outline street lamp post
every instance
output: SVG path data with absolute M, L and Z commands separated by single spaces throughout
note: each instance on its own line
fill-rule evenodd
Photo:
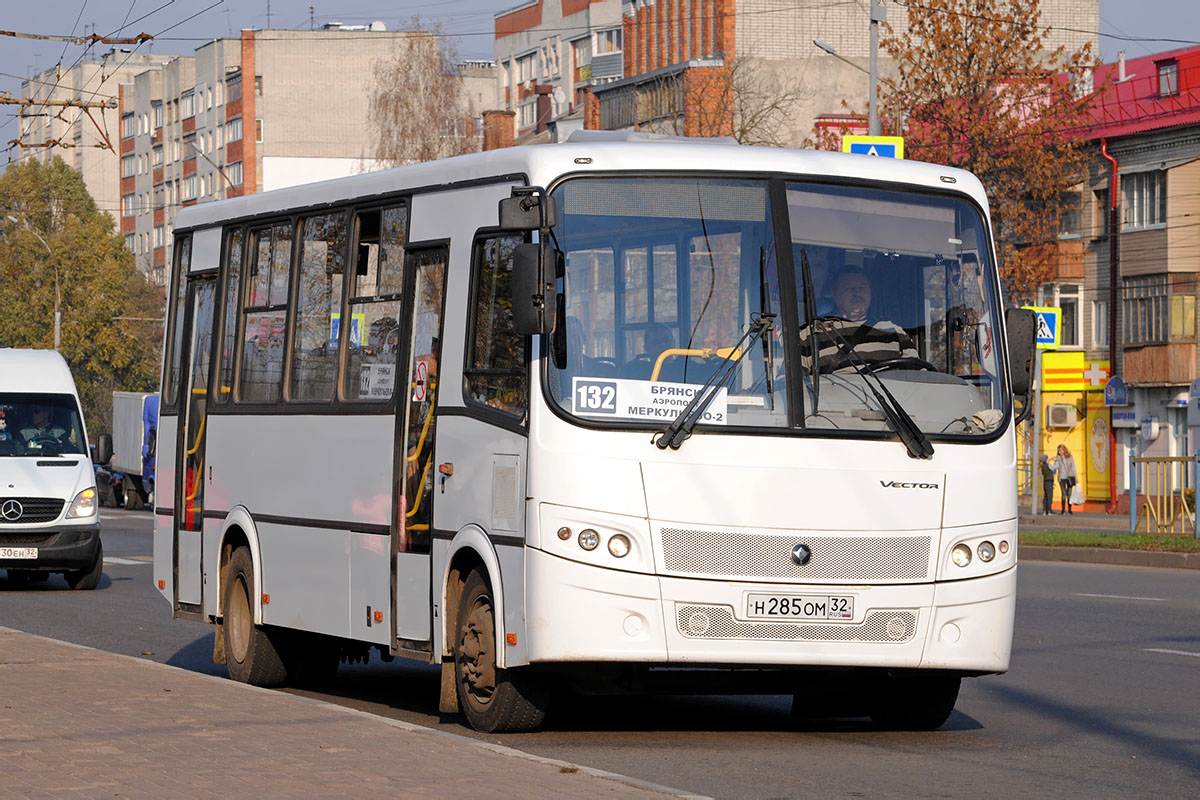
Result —
M 877 84 L 881 81 L 889 86 L 895 91 L 896 87 L 891 81 L 877 75 L 875 48 L 871 49 L 871 70 L 865 69 L 859 64 L 839 54 L 833 45 L 819 39 L 813 39 L 812 42 L 817 48 L 862 72 L 867 72 L 869 76 L 870 90 L 868 124 L 868 134 L 873 135 L 881 135 L 881 123 L 879 119 L 876 106 Z M 897 116 L 895 121 L 896 135 L 900 135 L 900 122 Z M 871 31 L 874 37 L 876 28 L 873 22 Z
M 881 135 L 881 127 L 877 107 L 878 71 L 878 28 L 879 22 L 886 21 L 886 9 L 883 0 L 871 0 L 869 52 L 869 135 L 876 136 Z
M 54 350 L 59 351 L 61 340 L 61 299 L 57 264 L 54 264 L 55 280 L 54 340 Z M 43 237 L 27 223 L 11 215 L 7 215 L 7 219 L 23 227 L 32 234 L 42 243 L 52 260 L 54 257 L 53 251 Z

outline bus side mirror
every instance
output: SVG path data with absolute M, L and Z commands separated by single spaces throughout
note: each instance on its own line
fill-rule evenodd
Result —
M 512 196 L 499 201 L 499 227 L 511 231 L 523 231 L 544 230 L 556 225 L 556 206 L 547 196 L 543 188 L 536 186 L 512 187 Z
M 106 465 L 111 461 L 113 453 L 113 446 L 111 434 L 105 433 L 100 433 L 97 437 L 95 462 L 101 466 Z
M 555 326 L 556 308 L 555 284 L 556 268 L 559 252 L 544 241 L 540 243 L 524 243 L 515 246 L 513 254 L 512 278 L 511 282 L 513 323 L 515 331 L 522 335 L 539 335 L 552 332 Z
M 1022 397 L 1028 395 L 1032 386 L 1033 376 L 1033 362 L 1036 349 L 1036 338 L 1037 322 L 1035 312 L 1021 308 L 1008 308 L 1005 313 L 1005 317 L 1010 365 L 1010 382 L 1014 396 Z

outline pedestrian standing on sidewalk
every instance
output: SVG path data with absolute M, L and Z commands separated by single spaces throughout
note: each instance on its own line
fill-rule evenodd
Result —
M 1060 444 L 1057 449 L 1057 454 L 1055 468 L 1060 488 L 1062 492 L 1062 510 L 1060 514 L 1073 514 L 1071 507 L 1071 491 L 1077 481 L 1077 473 L 1074 459 L 1068 448 L 1064 444 Z
M 1050 515 L 1052 511 L 1053 490 L 1055 481 L 1055 469 L 1050 465 L 1048 455 L 1042 454 L 1040 457 L 1040 472 L 1042 479 L 1043 486 L 1042 511 L 1043 515 Z

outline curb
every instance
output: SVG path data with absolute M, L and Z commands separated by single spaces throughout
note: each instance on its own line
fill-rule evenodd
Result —
M 1185 569 L 1200 569 L 1200 553 L 1163 552 L 1153 551 L 1123 550 L 1111 548 L 1019 545 L 1018 556 L 1020 560 L 1099 564 L 1142 567 Z

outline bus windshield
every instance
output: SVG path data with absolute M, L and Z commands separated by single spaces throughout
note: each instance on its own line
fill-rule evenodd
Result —
M 872 187 L 789 182 L 773 187 L 767 179 L 611 177 L 567 180 L 554 192 L 560 213 L 554 235 L 565 256 L 562 311 L 552 342 L 548 392 L 562 410 L 585 421 L 660 428 L 673 421 L 706 381 L 734 357 L 738 363 L 705 407 L 697 427 L 790 428 L 824 432 L 893 430 L 895 416 L 880 406 L 880 383 L 927 436 L 983 436 L 997 429 L 1006 413 L 996 322 L 998 316 L 986 226 L 976 207 L 960 197 Z M 746 331 L 765 315 L 774 315 L 770 332 L 742 352 L 736 347 Z
M 18 393 L 0 392 L 0 456 L 42 456 L 66 454 L 85 454 L 86 446 L 77 405 L 73 396 L 64 394 Z

